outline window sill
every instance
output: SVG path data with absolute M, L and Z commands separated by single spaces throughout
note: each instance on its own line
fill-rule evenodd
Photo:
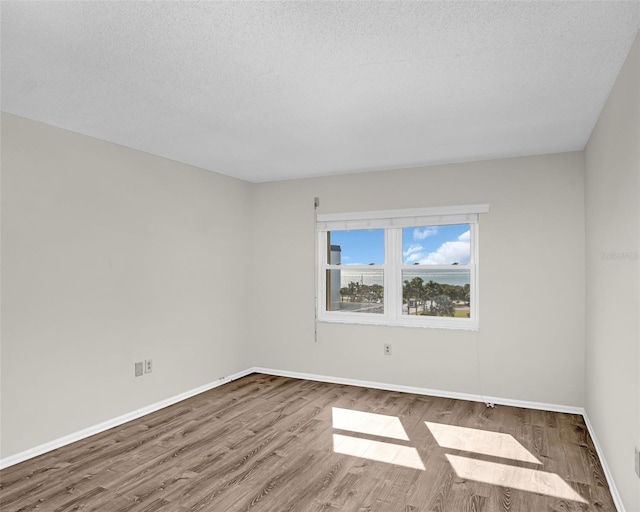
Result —
M 469 331 L 479 331 L 478 323 L 470 320 L 452 320 L 444 318 L 432 317 L 429 322 L 419 321 L 412 321 L 409 319 L 396 319 L 392 320 L 385 317 L 381 318 L 371 315 L 364 318 L 360 318 L 351 316 L 347 317 L 343 317 L 325 316 L 318 318 L 318 322 L 323 323 L 366 325 L 396 327 L 403 327 L 423 329 L 439 329 Z

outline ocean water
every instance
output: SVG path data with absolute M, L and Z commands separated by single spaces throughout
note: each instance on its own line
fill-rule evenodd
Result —
M 431 270 L 423 268 L 419 269 L 408 269 L 403 271 L 402 280 L 407 280 L 411 281 L 414 277 L 420 277 L 425 283 L 431 280 L 437 283 L 443 284 L 458 285 L 462 286 L 466 284 L 470 284 L 470 271 L 466 269 L 445 269 Z M 351 282 L 356 282 L 367 285 L 379 284 L 383 285 L 383 274 L 381 270 L 350 270 L 347 268 L 339 269 L 340 275 L 341 287 L 346 287 Z

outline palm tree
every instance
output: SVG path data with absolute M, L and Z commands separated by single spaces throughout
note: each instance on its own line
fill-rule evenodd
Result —
M 426 294 L 425 291 L 423 279 L 419 277 L 414 277 L 411 281 L 411 286 L 413 290 L 416 301 L 416 315 L 418 312 L 418 302 L 424 303 L 424 299 Z
M 424 298 L 425 294 L 423 284 L 423 280 L 419 277 L 414 277 L 410 282 L 405 280 L 403 284 L 403 298 L 407 305 L 407 313 L 410 314 L 411 301 L 413 300 L 415 305 L 416 313 L 417 315 L 418 311 L 418 303 Z
M 438 283 L 431 280 L 425 284 L 425 290 L 427 299 L 430 301 L 430 313 L 434 313 L 434 298 L 437 296 L 442 295 L 442 286 Z
M 411 291 L 410 282 L 406 279 L 403 283 L 403 303 L 407 303 L 407 313 L 410 313 L 409 308 Z
M 470 284 L 465 284 L 463 290 L 463 299 L 465 303 L 469 306 L 470 306 Z
M 355 302 L 355 299 L 358 293 L 359 283 L 356 283 L 352 281 L 348 283 L 348 293 L 350 297 L 350 302 Z
M 384 296 L 384 289 L 382 285 L 377 284 L 373 284 L 372 286 L 371 284 L 371 294 L 374 300 L 377 302 L 382 300 Z

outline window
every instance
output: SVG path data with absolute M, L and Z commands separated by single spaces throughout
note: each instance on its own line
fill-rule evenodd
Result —
M 464 206 L 340 214 L 319 214 L 317 218 L 318 254 L 318 317 L 320 321 L 468 329 L 478 329 L 478 214 L 488 212 L 488 205 L 468 205 Z

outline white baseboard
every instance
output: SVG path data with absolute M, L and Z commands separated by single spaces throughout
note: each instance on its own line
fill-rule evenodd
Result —
M 450 391 L 445 391 L 426 388 L 408 386 L 353 379 L 295 372 L 285 371 L 266 368 L 254 367 L 251 371 L 258 373 L 309 380 L 365 387 L 382 390 L 403 392 L 436 397 L 457 399 L 496 404 L 524 408 L 583 415 L 584 409 L 579 407 L 526 401 Z
M 584 409 L 579 407 L 527 401 L 432 389 L 321 375 L 287 371 L 258 367 L 254 367 L 236 373 L 232 375 L 139 409 L 126 414 L 5 458 L 0 460 L 0 470 L 8 467 L 131 421 L 232 381 L 254 373 L 261 373 L 271 375 L 331 383 L 358 386 L 384 390 L 410 393 L 422 395 L 490 403 L 502 405 L 581 415 L 584 420 L 593 441 L 607 480 L 613 500 L 618 512 L 626 512 L 592 425 Z
M 84 429 L 5 458 L 0 459 L 0 470 L 72 443 L 102 432 L 111 428 L 118 426 L 169 406 L 219 386 L 255 372 L 251 369 L 248 369 L 180 394 L 144 407 L 112 419 Z
M 625 512 L 625 508 L 620 495 L 615 485 L 613 476 L 607 464 L 603 451 L 595 433 L 595 431 L 585 410 L 583 413 L 583 417 L 588 430 L 603 468 L 615 506 L 618 512 Z

